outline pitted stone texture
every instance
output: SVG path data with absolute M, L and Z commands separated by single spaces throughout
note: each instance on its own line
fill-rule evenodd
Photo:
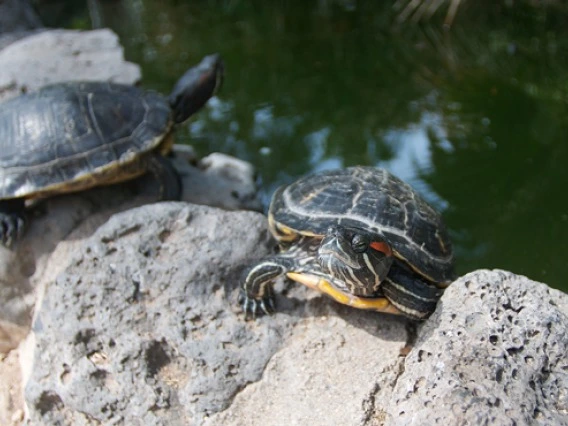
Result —
M 123 50 L 115 33 L 107 29 L 89 31 L 49 30 L 33 34 L 12 43 L 0 50 L 0 101 L 16 96 L 24 92 L 32 91 L 49 84 L 67 81 L 91 80 L 133 84 L 140 80 L 141 74 L 139 65 L 125 61 Z
M 462 277 L 447 289 L 437 310 L 421 329 L 415 346 L 407 358 L 404 373 L 399 377 L 391 399 L 384 407 L 388 414 L 387 425 L 445 425 L 524 424 L 568 425 L 568 297 L 563 293 L 509 272 L 480 270 Z
M 314 425 L 359 425 L 369 421 L 378 413 L 369 413 L 368 407 L 377 392 L 389 395 L 404 360 L 399 355 L 407 336 L 404 320 L 377 313 L 357 311 L 349 308 L 340 310 L 345 318 L 328 316 L 308 318 L 296 327 L 288 345 L 272 358 L 266 368 L 261 381 L 249 386 L 236 396 L 230 408 L 212 417 L 205 423 L 209 426 L 226 425 L 245 426 Z
M 268 360 L 280 347 L 297 317 L 291 309 L 256 322 L 244 321 L 236 305 L 236 292 L 243 266 L 247 264 L 251 255 L 260 256 L 267 254 L 272 247 L 263 215 L 251 212 L 231 212 L 181 203 L 161 203 L 130 210 L 114 216 L 83 244 L 82 248 L 72 255 L 68 266 L 48 288 L 34 327 L 37 340 L 33 372 L 26 388 L 26 398 L 33 424 L 158 424 L 200 424 L 203 418 L 227 407 L 233 395 L 248 383 L 259 379 Z

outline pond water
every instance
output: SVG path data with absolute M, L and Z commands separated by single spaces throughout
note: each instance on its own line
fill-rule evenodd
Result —
M 202 154 L 218 150 L 254 163 L 259 173 L 263 199 L 266 204 L 275 188 L 311 171 L 359 164 L 385 167 L 411 184 L 443 213 L 455 244 L 459 274 L 479 268 L 503 268 L 568 291 L 566 278 L 568 243 L 568 54 L 568 12 L 557 9 L 532 8 L 518 3 L 508 8 L 504 2 L 463 2 L 451 30 L 443 30 L 444 9 L 425 23 L 395 23 L 400 13 L 390 2 L 325 1 L 247 2 L 235 0 L 186 2 L 182 1 L 125 1 L 75 2 L 40 2 L 40 10 L 47 24 L 72 28 L 110 27 L 120 35 L 128 59 L 142 65 L 143 85 L 167 93 L 183 71 L 208 53 L 220 52 L 226 63 L 224 90 L 178 134 L 178 141 L 190 143 Z

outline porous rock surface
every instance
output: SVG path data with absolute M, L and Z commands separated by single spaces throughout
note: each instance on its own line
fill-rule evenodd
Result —
M 387 424 L 396 425 L 526 425 L 530 424 L 551 425 L 568 425 L 568 298 L 566 294 L 509 272 L 481 270 L 462 277 L 447 289 L 436 312 L 421 328 L 415 346 L 406 359 L 404 371 L 399 378 L 388 403 L 383 406 L 388 414 Z
M 213 424 L 247 424 L 249 418 L 268 424 L 288 424 L 285 419 L 312 420 L 321 425 L 321 419 L 365 419 L 365 408 L 359 402 L 377 390 L 371 376 L 392 382 L 398 371 L 400 349 L 405 345 L 406 321 L 342 307 L 300 286 L 291 286 L 286 298 L 278 296 L 280 313 L 253 321 L 245 321 L 236 302 L 243 269 L 252 259 L 271 253 L 274 243 L 268 236 L 265 217 L 253 212 L 232 212 L 181 203 L 160 203 L 129 210 L 114 216 L 85 241 L 82 247 L 70 256 L 69 264 L 48 287 L 34 326 L 35 360 L 26 389 L 26 399 L 32 424 L 137 424 L 200 425 L 209 417 L 228 408 L 236 395 L 243 391 L 242 400 L 264 401 L 264 410 L 213 419 Z M 242 391 L 248 384 L 259 381 L 264 374 L 267 384 Z M 341 401 L 347 401 L 349 409 L 342 408 Z M 266 364 L 272 359 L 271 367 L 265 371 Z M 307 293 L 314 301 L 305 301 Z M 330 418 L 330 409 L 337 414 Z
M 122 422 L 133 424 L 277 425 L 282 424 L 416 424 L 567 424 L 567 295 L 506 271 L 477 271 L 458 280 L 447 290 L 433 316 L 418 328 L 418 335 L 406 360 L 399 354 L 409 339 L 408 324 L 404 319 L 348 309 L 295 285 L 287 290 L 287 298 L 279 297 L 280 313 L 254 321 L 244 321 L 235 304 L 237 287 L 244 264 L 271 251 L 264 218 L 256 213 L 230 212 L 179 203 L 162 203 L 130 210 L 115 216 L 91 236 L 47 290 L 35 327 L 35 361 L 25 394 L 32 423 L 89 424 Z
M 264 255 L 272 248 L 262 215 L 251 212 L 231 213 L 216 209 L 181 203 L 160 203 L 127 211 L 111 218 L 71 258 L 70 264 L 48 288 L 34 326 L 37 341 L 36 364 L 26 391 L 32 422 L 42 423 L 89 424 L 122 422 L 130 424 L 192 424 L 209 413 L 222 409 L 231 396 L 247 383 L 258 379 L 267 360 L 279 347 L 295 318 L 279 314 L 262 323 L 250 323 L 235 320 L 236 298 L 235 290 L 243 268 L 251 254 Z

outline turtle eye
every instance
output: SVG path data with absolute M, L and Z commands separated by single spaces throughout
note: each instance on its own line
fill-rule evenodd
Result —
M 352 239 L 351 243 L 353 250 L 357 253 L 361 253 L 365 252 L 368 248 L 369 244 L 369 242 L 368 238 L 360 234 L 355 234 Z

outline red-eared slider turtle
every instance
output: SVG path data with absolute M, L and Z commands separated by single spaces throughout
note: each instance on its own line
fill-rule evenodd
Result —
M 454 279 L 452 246 L 446 229 L 439 214 L 407 184 L 385 170 L 369 167 L 354 167 L 346 169 L 326 171 L 305 177 L 276 191 L 270 204 L 268 216 L 270 231 L 280 243 L 281 253 L 268 257 L 248 269 L 242 288 L 241 301 L 245 314 L 269 313 L 274 310 L 273 285 L 275 278 L 284 276 L 322 292 L 342 303 L 358 308 L 404 315 L 416 319 L 423 319 L 432 313 L 445 287 Z
M 206 56 L 197 66 L 191 68 L 180 78 L 167 98 L 155 92 L 143 90 L 132 86 L 102 82 L 69 82 L 47 86 L 36 92 L 24 95 L 0 104 L 0 243 L 8 247 L 23 233 L 25 200 L 81 190 L 95 186 L 114 183 L 130 179 L 149 171 L 160 181 L 161 199 L 180 199 L 181 183 L 172 165 L 162 156 L 169 152 L 173 143 L 172 132 L 176 124 L 182 123 L 203 106 L 219 87 L 222 81 L 223 65 L 220 55 Z

